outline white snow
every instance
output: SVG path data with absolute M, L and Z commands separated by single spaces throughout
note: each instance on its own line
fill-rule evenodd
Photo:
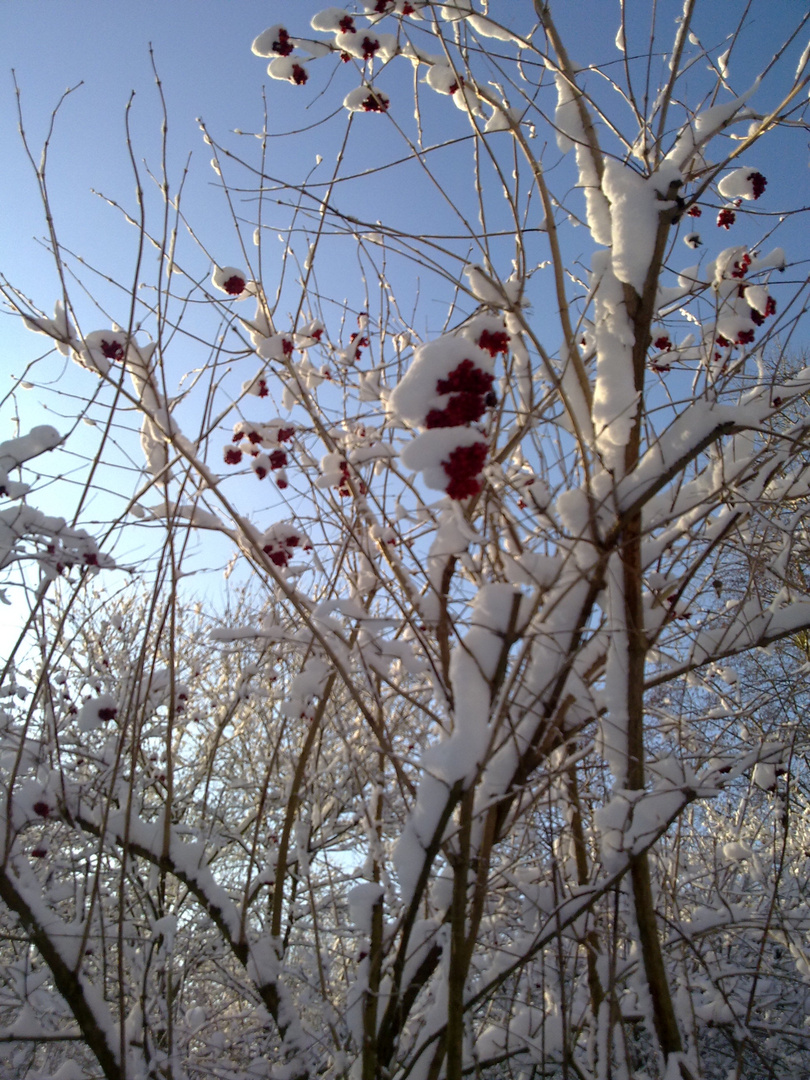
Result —
M 391 103 L 388 95 L 377 87 L 367 86 L 360 86 L 349 92 L 344 99 L 343 104 L 346 109 L 351 112 L 385 112 Z
M 671 183 L 680 184 L 680 172 L 671 165 L 664 165 L 649 178 L 643 177 L 632 168 L 613 159 L 607 159 L 604 166 L 603 189 L 610 203 L 611 215 L 612 269 L 619 281 L 632 285 L 638 294 L 642 294 L 652 258 L 660 213 L 673 205 L 665 197 Z
M 699 151 L 741 111 L 742 107 L 758 86 L 758 79 L 745 93 L 729 102 L 709 107 L 696 115 L 693 122 L 681 131 L 672 150 L 668 154 L 666 160 L 674 165 L 685 174 L 689 172 L 693 162 L 700 164 Z
M 621 283 L 612 271 L 611 252 L 606 251 L 593 253 L 591 287 L 594 300 L 594 327 L 593 334 L 596 353 L 596 375 L 592 412 L 598 445 L 608 468 L 619 468 L 622 458 L 622 450 L 628 441 L 635 417 L 638 397 L 635 387 L 632 354 L 634 335 Z
M 423 426 L 429 410 L 445 408 L 451 395 L 438 393 L 437 383 L 445 379 L 467 359 L 480 371 L 491 374 L 494 370 L 494 361 L 488 352 L 478 347 L 462 335 L 448 334 L 420 346 L 416 351 L 405 375 L 390 394 L 388 400 L 391 411 L 410 424 Z M 409 465 L 410 469 L 422 467 Z
M 753 178 L 757 175 L 757 171 L 751 168 L 741 167 L 726 174 L 718 183 L 718 190 L 725 199 L 741 198 L 749 200 L 758 198 L 758 194 L 755 192 Z
M 340 31 L 341 23 L 353 23 L 352 17 L 347 10 L 334 6 L 323 9 L 312 17 L 310 23 L 312 29 L 321 32 L 329 32 L 336 33 Z
M 372 909 L 382 897 L 384 890 L 381 884 L 373 882 L 361 882 L 350 890 L 347 897 L 349 908 L 349 918 L 360 933 L 367 935 L 371 933 Z
M 486 270 L 478 264 L 468 264 L 463 270 L 468 279 L 470 290 L 473 296 L 482 303 L 496 309 L 508 309 L 520 305 L 521 282 L 513 276 L 503 282 L 495 274 Z
M 270 57 L 278 54 L 278 46 L 280 43 L 280 31 L 285 31 L 285 27 L 281 24 L 275 24 L 264 31 L 255 38 L 251 47 L 251 51 L 256 55 L 262 57 Z
M 0 443 L 0 490 L 7 498 L 19 498 L 27 493 L 30 486 L 26 483 L 10 480 L 8 475 L 9 471 L 16 469 L 26 462 L 60 445 L 63 441 L 62 437 L 56 429 L 48 425 L 41 425 L 33 428 L 25 435 Z
M 212 276 L 212 284 L 221 291 L 225 292 L 234 300 L 244 300 L 255 294 L 255 283 L 251 281 L 244 270 L 230 266 L 215 267 Z
M 59 352 L 66 356 L 73 350 L 77 348 L 76 339 L 76 332 L 66 312 L 63 301 L 57 299 L 52 320 L 45 317 L 23 316 L 23 323 L 29 330 L 47 335 L 53 339 Z

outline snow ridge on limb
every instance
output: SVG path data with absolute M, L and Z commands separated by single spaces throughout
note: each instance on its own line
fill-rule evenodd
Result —
M 107 1080 L 117 1080 L 122 1075 L 117 1032 L 101 995 L 61 953 L 56 942 L 69 940 L 73 935 L 73 928 L 62 927 L 52 911 L 43 909 L 34 890 L 28 889 L 6 869 L 0 869 L 0 897 L 9 910 L 14 912 L 53 975 L 55 985 L 65 1001 L 69 1002 L 74 1016 L 81 1030 L 82 1037 L 95 1057 Z M 132 1065 L 136 1068 L 144 1063 L 134 1049 L 131 1053 Z
M 0 497 L 21 498 L 30 490 L 30 485 L 10 480 L 8 472 L 18 468 L 24 463 L 60 445 L 64 439 L 51 425 L 41 425 L 32 429 L 28 434 L 0 443 Z
M 21 501 L 16 505 L 0 509 L 0 571 L 16 564 L 34 563 L 39 567 L 44 580 L 52 580 L 73 566 L 96 572 L 100 568 L 112 568 L 115 564 L 111 556 L 101 552 L 95 540 L 86 531 L 69 526 L 65 519 L 45 514 L 35 507 Z M 57 430 L 49 425 L 38 425 L 25 435 L 0 443 L 0 499 L 21 500 L 31 491 L 32 484 L 9 478 L 9 472 L 18 469 L 41 455 L 62 446 L 64 440 Z

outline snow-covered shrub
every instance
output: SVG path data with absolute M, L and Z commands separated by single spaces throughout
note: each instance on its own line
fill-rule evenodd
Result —
M 806 696 L 793 640 L 810 629 L 806 576 L 810 368 L 788 362 L 777 343 L 805 333 L 800 198 L 776 163 L 803 139 L 810 59 L 794 37 L 750 45 L 741 27 L 728 54 L 702 48 L 712 4 L 678 6 L 676 27 L 605 2 L 613 31 L 593 49 L 551 5 L 366 1 L 273 25 L 254 39 L 291 140 L 318 139 L 315 173 L 286 183 L 283 133 L 262 132 L 258 162 L 202 128 L 232 214 L 215 251 L 195 235 L 143 234 L 161 253 L 159 274 L 93 307 L 78 288 L 47 317 L 10 283 L 2 286 L 7 306 L 67 362 L 98 449 L 68 457 L 81 440 L 43 426 L 0 447 L 2 565 L 25 558 L 28 630 L 2 674 L 0 911 L 4 920 L 2 1034 L 23 1070 L 133 1076 L 338 1078 L 504 1076 L 799 1076 L 808 1072 Z M 33 511 L 12 472 L 37 454 L 57 461 L 48 483 L 103 519 L 98 546 L 74 524 Z M 127 566 L 143 587 L 108 585 L 78 569 Z M 768 73 L 741 95 L 730 90 L 756 60 Z M 56 247 L 66 288 L 83 269 Z M 315 124 L 296 104 L 325 101 L 327 118 Z M 168 176 L 160 191 L 173 211 L 179 196 Z M 592 5 L 569 3 L 578 18 L 597 18 Z

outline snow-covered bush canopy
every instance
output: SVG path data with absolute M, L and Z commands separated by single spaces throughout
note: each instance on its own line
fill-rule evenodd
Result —
M 257 95 L 265 57 L 275 122 L 298 94 L 323 115 L 311 129 L 315 172 L 285 177 L 282 132 L 263 130 L 247 151 L 202 127 L 228 217 L 213 247 L 180 218 L 181 180 L 157 172 L 165 216 L 124 208 L 139 240 L 135 285 L 92 302 L 73 282 L 87 273 L 50 234 L 64 293 L 32 298 L 3 278 L 6 307 L 55 350 L 31 370 L 62 372 L 99 442 L 89 456 L 76 431 L 41 425 L 0 445 L 0 567 L 27 599 L 24 631 L 3 670 L 0 759 L 1 1044 L 10 1076 L 130 1078 L 394 1078 L 802 1076 L 810 1072 L 807 728 L 802 680 L 810 612 L 806 578 L 810 369 L 795 360 L 808 298 L 797 185 L 773 164 L 806 140 L 810 56 L 805 15 L 773 50 L 748 35 L 770 6 L 757 0 L 718 34 L 716 2 L 602 3 L 617 35 L 588 57 L 573 29 L 593 5 L 519 0 L 366 0 L 255 31 Z M 228 582 L 199 599 L 184 579 L 224 557 Z M 57 517 L 45 517 L 46 481 L 17 474 L 53 458 Z M 85 453 L 81 498 L 66 510 Z

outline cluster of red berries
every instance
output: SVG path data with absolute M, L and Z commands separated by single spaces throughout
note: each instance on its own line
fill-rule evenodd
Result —
M 438 380 L 436 386 L 437 393 L 452 395 L 444 409 L 431 409 L 425 420 L 425 425 L 428 429 L 461 426 L 479 420 L 487 406 L 487 398 L 492 391 L 494 376 L 478 369 L 470 359 L 465 359 L 444 379 Z
M 750 310 L 750 316 L 753 322 L 758 326 L 762 326 L 767 317 L 775 315 L 776 311 L 776 303 L 772 296 L 767 299 L 764 313 L 752 308 Z
M 732 342 L 721 334 L 717 334 L 715 340 L 717 345 L 721 347 L 728 347 L 734 344 L 740 345 L 751 344 L 754 342 L 754 329 L 748 329 L 742 330 L 737 334 L 736 339 Z
M 747 179 L 751 186 L 754 199 L 758 199 L 763 193 L 767 184 L 767 180 L 759 171 L 753 171 L 748 175 Z
M 352 359 L 356 362 L 360 360 L 362 355 L 362 349 L 370 347 L 370 341 L 368 337 L 357 332 L 353 332 L 350 336 L 350 342 L 349 351 L 354 347 L 354 351 Z
M 716 223 L 718 227 L 728 230 L 736 223 L 736 210 L 741 206 L 742 198 L 735 198 L 732 203 L 719 211 Z M 750 187 L 750 193 L 746 193 L 746 198 L 759 199 L 764 192 L 767 182 L 766 176 L 757 171 L 752 171 L 745 176 L 745 181 Z M 697 204 L 693 204 L 686 212 L 688 216 L 695 218 L 702 216 L 702 210 Z
M 751 257 L 749 253 L 745 252 L 740 259 L 734 262 L 732 268 L 730 275 L 732 278 L 741 279 L 744 277 L 751 264 Z
M 424 420 L 427 429 L 458 427 L 479 421 L 488 407 L 496 405 L 493 374 L 481 370 L 469 359 L 464 359 L 446 378 L 437 380 L 436 393 L 452 395 L 443 409 L 431 409 Z M 441 464 L 450 481 L 446 489 L 450 498 L 459 500 L 479 494 L 482 485 L 480 477 L 487 455 L 487 448 L 485 442 L 477 442 L 470 445 L 456 447 Z M 493 331 L 484 328 L 476 344 L 494 358 L 499 353 L 507 354 L 510 336 L 504 331 Z
M 349 484 L 350 478 L 349 465 L 344 459 L 340 464 L 340 480 L 337 486 L 338 494 L 342 497 L 347 497 L 352 493 Z
M 361 44 L 363 60 L 368 60 L 373 59 L 374 55 L 380 49 L 381 45 L 379 40 L 367 34 L 363 38 Z M 346 14 L 340 20 L 338 26 L 339 32 L 343 34 L 350 34 L 358 33 L 353 19 L 351 15 Z M 341 52 L 341 60 L 345 63 L 349 62 L 352 58 L 351 54 L 346 52 Z
M 380 14 L 386 14 L 392 6 L 391 0 L 376 0 L 374 12 Z M 406 16 L 413 15 L 415 14 L 415 9 L 410 3 L 406 2 L 402 8 L 402 14 Z
M 125 355 L 123 346 L 119 342 L 114 340 L 110 342 L 103 338 L 100 345 L 101 351 L 104 357 L 112 361 L 117 362 L 123 361 Z M 245 288 L 243 282 L 242 288 Z
M 335 489 L 341 498 L 352 496 L 352 473 L 348 462 L 339 450 L 325 456 L 321 461 L 322 477 L 318 485 L 323 488 L 330 487 Z M 354 483 L 356 492 L 360 495 L 365 495 L 367 490 L 365 484 L 354 475 Z M 363 429 L 359 429 L 358 435 L 363 436 Z
M 271 46 L 272 50 L 281 56 L 286 57 L 292 53 L 294 46 L 290 38 L 288 31 L 283 27 L 279 26 L 277 29 L 277 35 Z
M 477 442 L 471 445 L 458 447 L 451 452 L 448 459 L 442 462 L 443 467 L 449 478 L 449 482 L 446 491 L 450 498 L 459 500 L 478 494 L 481 489 L 480 475 L 488 453 L 486 443 Z
M 244 290 L 246 286 L 246 280 L 238 275 L 232 275 L 222 283 L 222 287 L 227 294 L 234 296 L 239 296 Z
M 291 526 L 283 523 L 272 527 L 265 535 L 262 550 L 274 565 L 281 568 L 285 568 L 293 556 L 294 551 L 299 548 L 304 551 L 311 551 L 311 546 L 306 537 Z
M 245 453 L 252 458 L 251 467 L 259 479 L 264 479 L 271 471 L 277 473 L 276 482 L 278 487 L 282 489 L 289 485 L 283 471 L 288 463 L 288 453 L 279 445 L 292 439 L 295 433 L 294 427 L 283 427 L 256 425 L 236 424 L 232 442 L 240 444 L 225 446 L 223 455 L 225 463 L 232 466 L 240 464 Z
M 366 112 L 375 112 L 384 113 L 389 107 L 390 103 L 388 99 L 378 93 L 371 93 L 362 101 L 362 110 Z
M 61 544 L 50 543 L 45 546 L 45 551 L 48 556 L 57 556 L 56 561 L 48 560 L 57 574 L 62 575 L 66 570 L 75 566 L 95 567 L 99 568 L 103 566 L 107 568 L 113 565 L 110 561 L 108 556 L 101 555 L 95 550 L 79 552 L 73 551 Z M 6 491 L 0 487 L 0 495 L 5 495 Z

